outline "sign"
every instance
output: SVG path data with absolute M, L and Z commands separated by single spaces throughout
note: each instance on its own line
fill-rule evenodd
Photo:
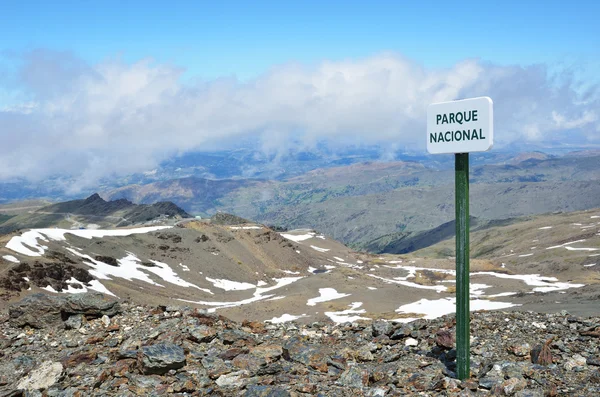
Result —
M 493 103 L 489 96 L 469 99 L 439 103 L 429 105 L 427 112 L 427 151 L 432 154 L 481 152 L 491 150 L 493 143 Z
M 470 378 L 470 300 L 469 275 L 470 271 L 469 244 L 469 153 L 486 151 L 492 148 L 493 142 L 493 101 L 488 97 L 482 97 L 449 102 L 431 104 L 427 111 L 427 152 L 434 154 L 451 153 L 455 154 L 456 263 L 456 363 L 457 376 L 461 381 Z

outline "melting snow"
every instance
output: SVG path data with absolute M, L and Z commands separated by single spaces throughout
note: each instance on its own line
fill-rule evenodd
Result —
M 235 230 L 259 230 L 263 228 L 260 226 L 231 226 L 230 229 Z
M 356 315 L 357 314 L 363 314 L 367 311 L 364 309 L 356 310 L 362 306 L 362 302 L 353 302 L 347 310 L 336 312 L 325 312 L 324 314 L 330 318 L 333 322 L 339 324 L 347 322 L 353 322 L 359 320 L 368 320 L 371 318 L 368 318 Z
M 283 273 L 294 275 L 298 275 L 301 273 L 299 272 L 295 272 L 287 270 L 282 270 Z
M 321 252 L 326 252 L 331 250 L 329 249 L 321 248 L 316 246 L 311 245 L 310 247 L 315 250 Z
M 586 241 L 585 239 L 581 239 L 583 240 L 578 240 L 570 242 L 565 243 L 560 245 L 554 246 L 552 246 L 545 249 L 553 249 L 562 247 L 573 244 Z
M 7 255 L 3 256 L 3 260 L 4 259 L 11 262 L 16 263 L 20 263 L 20 261 L 15 257 L 11 255 Z
M 295 242 L 299 242 L 310 239 L 310 238 L 314 237 L 315 233 L 309 233 L 300 235 L 288 234 L 282 233 L 281 236 L 287 239 Z
M 184 271 L 190 271 L 189 267 L 180 263 L 179 265 L 182 269 Z
M 345 294 L 339 293 L 333 288 L 319 288 L 320 297 L 312 298 L 307 301 L 307 305 L 311 306 L 315 306 L 317 303 L 329 301 L 346 297 L 351 295 L 349 294 Z
M 377 290 L 377 288 L 373 287 L 366 287 L 370 290 Z
M 274 317 L 274 318 L 270 320 L 266 320 L 265 322 L 269 322 L 275 324 L 279 323 L 283 323 L 296 320 L 303 317 L 308 317 L 305 314 L 297 316 L 288 314 L 284 314 L 280 317 Z
M 49 285 L 45 287 L 40 288 L 42 289 L 50 292 L 57 293 L 59 292 L 57 291 L 50 285 Z
M 433 319 L 447 314 L 454 313 L 456 308 L 456 298 L 442 298 L 444 299 L 432 300 L 424 299 L 408 304 L 400 306 L 395 312 L 408 314 L 411 313 L 423 314 L 425 319 Z M 470 311 L 483 310 L 496 310 L 517 306 L 519 305 L 507 302 L 498 302 L 478 299 L 470 301 Z M 402 322 L 407 322 L 415 319 L 401 319 Z
M 303 278 L 304 277 L 289 277 L 287 278 L 272 279 L 277 283 L 273 286 L 264 288 L 257 288 L 252 297 L 244 300 L 229 302 L 217 302 L 199 301 L 195 301 L 180 299 L 179 300 L 184 302 L 193 303 L 201 305 L 215 306 L 207 310 L 212 313 L 219 309 L 240 306 L 274 297 L 271 295 L 263 295 L 266 293 L 283 287 L 291 284 Z
M 567 250 L 574 251 L 596 251 L 599 249 L 595 248 L 579 248 L 567 246 L 563 248 L 566 248 Z
M 338 261 L 345 262 L 345 260 L 341 258 L 337 257 L 334 256 L 333 258 Z
M 530 254 L 526 254 L 518 255 L 518 257 L 528 257 L 533 255 L 533 253 L 528 253 Z
M 368 276 L 379 279 L 387 283 L 393 283 L 402 285 L 415 288 L 430 290 L 434 290 L 438 292 L 442 292 L 447 290 L 447 287 L 441 285 L 437 285 L 431 286 L 418 284 L 400 279 L 401 280 L 395 279 L 388 279 L 371 274 L 368 274 Z
M 184 287 L 193 287 L 208 293 L 212 294 L 211 290 L 201 288 L 182 279 L 165 263 L 152 260 L 150 262 L 155 266 L 144 266 L 136 256 L 129 252 L 126 257 L 117 260 L 120 266 L 111 266 L 79 252 L 71 248 L 65 248 L 72 253 L 87 260 L 83 262 L 94 269 L 88 271 L 98 279 L 103 279 L 107 280 L 116 277 L 122 278 L 130 281 L 134 279 L 140 280 L 156 286 L 165 287 L 153 281 L 146 272 L 153 273 L 165 281 L 170 283 Z
M 253 284 L 242 282 L 231 281 L 226 279 L 213 279 L 206 276 L 206 280 L 212 283 L 214 287 L 222 289 L 226 291 L 236 291 L 253 289 L 257 287 Z
M 579 288 L 584 286 L 584 284 L 574 284 L 567 282 L 558 282 L 558 279 L 554 277 L 545 277 L 538 274 L 513 275 L 491 272 L 478 272 L 470 274 L 471 276 L 484 275 L 488 275 L 500 278 L 518 280 L 524 281 L 527 285 L 536 287 L 532 290 L 535 292 L 547 292 L 565 290 L 571 288 Z
M 583 266 L 585 267 L 592 267 L 596 265 L 596 263 L 591 264 L 585 265 Z
M 554 227 L 552 226 L 546 226 L 544 227 L 540 227 L 539 230 L 544 230 L 551 229 Z
M 19 236 L 15 236 L 7 243 L 6 247 L 14 251 L 27 256 L 42 256 L 48 247 L 39 243 L 38 240 L 48 242 L 48 239 L 56 241 L 66 241 L 65 233 L 88 239 L 96 237 L 100 238 L 108 236 L 128 236 L 132 234 L 136 234 L 147 233 L 172 227 L 168 226 L 156 226 L 154 227 L 149 227 L 130 229 L 99 230 L 79 229 L 75 230 L 59 229 L 33 229 L 26 232 Z

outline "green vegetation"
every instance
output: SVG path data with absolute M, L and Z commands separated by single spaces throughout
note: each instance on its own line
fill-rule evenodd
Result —
M 0 225 L 12 218 L 13 218 L 13 216 L 4 214 L 0 214 Z

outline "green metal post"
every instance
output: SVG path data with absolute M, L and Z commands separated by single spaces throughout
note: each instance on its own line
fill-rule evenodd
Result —
M 469 300 L 470 296 L 469 285 L 469 166 L 469 153 L 456 153 L 455 158 L 456 234 L 456 330 L 457 376 L 461 381 L 470 377 L 470 319 Z

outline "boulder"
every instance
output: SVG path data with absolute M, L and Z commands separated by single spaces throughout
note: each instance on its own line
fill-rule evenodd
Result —
M 44 328 L 55 327 L 62 324 L 63 320 L 67 320 L 70 316 L 80 314 L 95 317 L 100 317 L 104 315 L 113 316 L 121 311 L 120 304 L 116 300 L 107 298 L 104 294 L 94 292 L 65 296 L 53 296 L 41 293 L 30 295 L 20 301 L 13 304 L 9 307 L 9 320 L 11 325 L 17 327 L 23 327 L 27 325 L 34 328 Z
M 186 361 L 184 349 L 172 343 L 160 343 L 154 345 L 142 347 L 142 369 L 145 374 L 164 374 L 173 369 L 178 369 L 186 365 Z

